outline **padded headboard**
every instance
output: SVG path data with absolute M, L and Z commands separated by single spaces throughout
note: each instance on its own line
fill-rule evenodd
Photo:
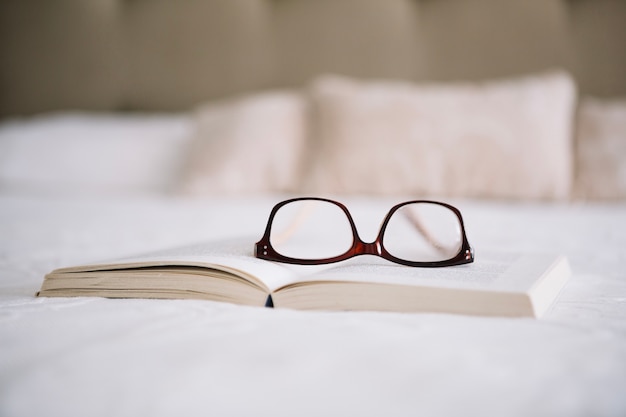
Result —
M 602 96 L 626 95 L 626 0 L 18 0 L 1 0 L 0 11 L 0 117 L 63 109 L 114 110 L 184 110 L 198 102 L 251 90 L 302 85 L 319 73 L 336 73 L 367 78 L 398 78 L 414 80 L 478 80 L 560 67 L 573 73 L 583 94 Z

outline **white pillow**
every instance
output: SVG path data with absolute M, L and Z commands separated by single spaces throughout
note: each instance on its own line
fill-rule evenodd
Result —
M 557 72 L 543 75 L 483 83 L 416 84 L 387 81 L 360 82 L 344 78 L 328 76 L 315 81 L 310 90 L 316 140 L 310 174 L 303 179 L 303 188 L 311 192 L 382 194 L 412 194 L 418 196 L 449 196 L 523 198 L 564 198 L 569 196 L 572 176 L 572 115 L 576 97 L 574 83 L 566 73 Z
M 191 129 L 190 118 L 180 115 L 112 115 L 80 113 L 65 113 L 5 121 L 0 126 L 0 189 L 30 193 L 65 194 L 130 193 L 136 192 L 149 193 L 170 191 L 179 181 L 181 166 L 187 151 L 186 145 Z
M 255 94 L 215 103 L 209 103 L 198 108 L 194 116 L 196 131 L 192 140 L 190 156 L 182 184 L 182 190 L 186 193 L 196 195 L 255 193 L 270 192 L 283 192 L 293 190 L 297 184 L 302 155 L 307 133 L 306 128 L 307 106 L 305 98 L 299 93 L 287 91 L 277 91 Z
M 615 199 L 626 198 L 626 100 L 604 100 L 587 98 L 580 103 L 578 114 L 576 140 L 576 171 L 574 193 L 575 197 L 587 199 Z

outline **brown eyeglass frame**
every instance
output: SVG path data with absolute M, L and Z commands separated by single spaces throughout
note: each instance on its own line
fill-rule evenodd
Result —
M 292 264 L 307 265 L 316 265 L 332 263 L 343 261 L 359 255 L 371 255 L 378 256 L 395 263 L 413 267 L 441 267 L 452 266 L 470 263 L 474 261 L 474 253 L 467 239 L 462 215 L 456 207 L 443 202 L 428 200 L 412 200 L 397 204 L 391 208 L 384 219 L 377 237 L 374 242 L 368 243 L 363 241 L 359 236 L 353 218 L 345 205 L 333 200 L 316 197 L 301 197 L 285 200 L 275 205 L 270 214 L 263 237 L 255 245 L 255 256 L 260 259 Z M 287 257 L 277 253 L 271 244 L 270 238 L 273 221 L 276 214 L 280 208 L 293 202 L 306 200 L 327 202 L 338 206 L 347 216 L 353 235 L 353 242 L 351 247 L 344 253 L 338 256 L 319 259 L 304 259 Z M 404 260 L 391 255 L 385 248 L 383 244 L 384 233 L 393 214 L 403 206 L 416 203 L 428 203 L 442 206 L 451 210 L 457 217 L 461 226 L 462 242 L 459 252 L 452 258 L 440 261 L 426 261 L 420 262 Z

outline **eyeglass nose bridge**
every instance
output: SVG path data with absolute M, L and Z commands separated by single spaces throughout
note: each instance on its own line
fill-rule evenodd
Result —
M 353 250 L 354 255 L 369 255 L 382 256 L 382 248 L 381 244 L 379 240 L 369 243 L 363 241 L 357 238 L 355 246 Z

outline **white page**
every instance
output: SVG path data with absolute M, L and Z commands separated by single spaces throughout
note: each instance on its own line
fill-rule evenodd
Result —
M 246 275 L 252 275 L 262 282 L 270 292 L 290 284 L 311 281 L 342 281 L 424 286 L 448 288 L 477 289 L 499 291 L 523 292 L 528 291 L 539 277 L 559 258 L 554 254 L 531 254 L 491 253 L 478 256 L 474 263 L 449 267 L 433 268 L 410 267 L 396 264 L 378 257 L 368 255 L 355 257 L 349 260 L 333 264 L 311 266 L 293 265 L 267 261 L 254 257 L 254 238 L 249 237 L 203 243 L 128 258 L 107 263 L 100 263 L 85 267 L 66 268 L 62 271 L 95 270 L 109 269 L 112 264 L 118 266 L 148 263 L 154 265 L 190 265 L 212 267 L 233 272 L 241 271 Z
M 470 289 L 492 291 L 517 292 L 528 292 L 538 280 L 551 268 L 563 259 L 559 255 L 542 253 L 530 254 L 519 254 L 500 252 L 490 252 L 477 257 L 473 263 L 454 266 L 433 268 L 411 267 L 395 264 L 380 258 L 369 256 L 361 256 L 336 265 L 312 276 L 301 276 L 296 280 L 303 283 L 310 280 L 321 281 L 338 281 L 361 282 L 422 286 L 442 288 Z M 300 266 L 293 269 L 300 270 Z

